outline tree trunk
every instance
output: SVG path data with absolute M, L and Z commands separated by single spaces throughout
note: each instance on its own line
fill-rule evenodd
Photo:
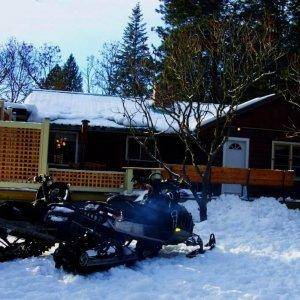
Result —
M 200 218 L 200 222 L 206 221 L 207 219 L 207 199 L 203 198 L 203 196 L 199 197 L 197 193 L 197 191 L 193 191 L 193 194 L 199 207 L 198 209 L 199 211 Z
M 200 222 L 207 220 L 207 204 L 210 200 L 211 196 L 210 195 L 210 182 L 211 162 L 208 162 L 204 173 L 202 179 L 202 194 L 200 198 L 198 195 L 196 189 L 192 189 L 194 190 L 192 192 L 196 200 L 199 207 Z

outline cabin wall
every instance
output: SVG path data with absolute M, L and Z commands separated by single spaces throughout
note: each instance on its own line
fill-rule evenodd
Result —
M 116 133 L 94 132 L 92 131 L 88 133 L 88 140 L 87 149 L 86 160 L 103 164 L 104 168 L 108 170 L 120 170 L 125 164 L 126 135 L 122 133 Z
M 249 138 L 249 168 L 253 168 L 270 169 L 272 166 L 272 141 L 280 141 L 300 143 L 300 137 L 296 136 L 292 137 L 290 132 L 293 124 L 299 128 L 300 124 L 299 112 L 295 111 L 295 109 L 286 103 L 280 100 L 275 100 L 270 104 L 266 104 L 239 115 L 233 123 L 229 135 L 233 137 L 238 137 Z M 277 196 L 283 192 L 280 188 L 278 191 L 268 190 L 264 188 L 257 188 L 251 187 L 249 192 L 256 196 L 265 194 Z M 293 190 L 288 192 L 297 197 L 300 197 L 300 182 L 296 179 Z
M 126 160 L 126 139 L 132 135 L 129 133 L 115 133 L 95 132 L 91 131 L 88 135 L 87 158 L 88 160 L 105 164 L 107 169 L 119 169 L 125 166 L 139 166 L 144 167 L 157 166 L 157 163 L 149 161 L 142 161 Z M 167 135 L 160 138 L 158 141 L 163 161 L 170 164 L 182 162 L 184 147 L 176 137 Z

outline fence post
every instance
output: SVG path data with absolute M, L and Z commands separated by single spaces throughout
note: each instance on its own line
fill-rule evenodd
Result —
M 40 174 L 48 174 L 48 155 L 49 137 L 50 125 L 50 121 L 47 117 L 42 124 L 41 127 L 40 146 L 39 165 L 39 169 L 38 167 L 39 173 Z
M 133 169 L 129 168 L 127 168 L 126 171 L 125 180 L 125 184 L 126 192 L 128 193 L 132 193 L 133 189 L 133 181 L 132 183 L 133 175 Z

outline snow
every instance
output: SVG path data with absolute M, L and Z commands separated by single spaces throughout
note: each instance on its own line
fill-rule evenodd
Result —
M 50 255 L 46 255 L 42 257 L 14 261 L 0 264 L 0 299 L 7 299 L 145 299 L 299 299 L 300 291 L 300 211 L 289 210 L 273 198 L 261 198 L 252 202 L 242 201 L 236 196 L 220 196 L 208 204 L 208 221 L 196 224 L 195 232 L 199 233 L 205 241 L 212 231 L 216 234 L 217 246 L 214 250 L 191 259 L 184 257 L 188 250 L 184 245 L 166 247 L 157 258 L 145 260 L 130 268 L 122 267 L 117 267 L 103 273 L 99 272 L 86 276 L 68 274 L 60 270 L 56 270 Z M 187 201 L 186 206 L 190 208 L 197 222 L 198 216 L 196 206 L 193 201 Z
M 29 105 L 26 105 L 22 103 L 18 103 L 7 101 L 4 102 L 4 106 L 7 110 L 8 108 L 17 109 L 26 109 L 30 110 L 34 108 Z
M 112 128 L 127 128 L 129 125 L 128 119 L 124 114 L 124 106 L 121 98 L 117 97 L 89 94 L 70 92 L 43 90 L 35 90 L 27 96 L 24 102 L 30 112 L 29 121 L 36 122 L 42 122 L 45 118 L 49 118 L 52 123 L 68 125 L 81 125 L 81 121 L 86 119 L 90 121 L 90 126 L 96 126 Z M 162 131 L 172 131 L 172 127 L 176 125 L 158 109 L 154 108 L 152 100 L 148 100 L 147 103 L 154 124 L 157 130 Z M 144 113 L 136 105 L 132 99 L 124 99 L 126 110 L 130 113 L 133 118 L 135 126 L 141 128 L 146 127 L 147 124 Z M 217 104 L 203 103 L 201 120 L 203 124 L 213 121 L 216 117 Z M 237 110 L 241 109 L 267 98 L 272 98 L 273 94 L 267 96 L 253 99 L 237 106 Z M 196 120 L 190 120 L 190 127 L 194 129 L 197 124 Z M 185 102 L 180 102 L 181 110 L 184 110 Z
M 33 122 L 42 122 L 44 118 L 49 118 L 52 123 L 70 125 L 81 125 L 81 121 L 85 119 L 90 121 L 89 125 L 113 128 L 127 128 L 129 124 L 128 118 L 124 114 L 124 106 L 121 98 L 117 97 L 78 93 L 73 93 L 54 91 L 37 90 L 32 92 L 25 100 L 24 104 L 33 106 L 29 120 Z M 145 127 L 147 124 L 143 113 L 138 111 L 138 109 L 133 101 L 129 99 L 125 99 L 126 110 L 135 114 L 134 120 L 136 127 Z M 154 110 L 153 110 L 151 115 L 158 130 L 168 130 L 169 127 L 166 123 L 162 114 Z M 153 102 L 149 100 L 149 106 L 150 108 Z

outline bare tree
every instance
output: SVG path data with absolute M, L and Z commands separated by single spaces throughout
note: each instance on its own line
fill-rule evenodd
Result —
M 87 93 L 93 93 L 95 89 L 95 79 L 96 63 L 97 63 L 96 59 L 94 55 L 91 55 L 87 57 L 86 62 L 86 66 L 83 72 L 84 83 Z
M 34 85 L 39 88 L 44 88 L 45 79 L 50 72 L 61 60 L 60 49 L 58 46 L 50 45 L 45 43 L 45 44 L 38 48 L 37 48 L 32 45 L 23 43 L 26 47 L 26 51 L 19 52 L 20 57 L 25 68 Z
M 133 99 L 123 99 L 124 112 L 136 141 L 148 152 L 151 157 L 173 175 L 183 180 L 190 186 L 199 207 L 201 221 L 207 219 L 206 205 L 210 198 L 209 190 L 211 169 L 227 138 L 231 124 L 236 115 L 238 105 L 243 101 L 243 94 L 252 84 L 277 72 L 271 68 L 283 55 L 270 37 L 267 27 L 258 32 L 246 24 L 242 25 L 237 25 L 231 20 L 220 22 L 211 19 L 206 25 L 202 25 L 195 29 L 186 27 L 175 34 L 170 41 L 166 41 L 167 53 L 164 63 L 164 67 L 156 86 L 155 99 L 149 100 L 142 97 L 137 97 Z M 164 132 L 158 125 L 157 112 L 158 110 L 166 125 L 164 130 L 175 134 L 184 146 L 184 155 L 182 159 L 182 174 L 174 174 L 166 164 L 161 156 L 159 146 L 159 136 Z M 186 164 L 192 164 L 196 172 L 202 179 L 202 193 L 200 198 L 186 171 Z M 216 66 L 219 71 L 217 75 L 218 79 L 213 82 L 207 82 L 207 74 L 212 66 Z M 151 153 L 147 143 L 149 139 L 154 139 L 156 151 Z M 205 158 L 205 170 L 199 167 L 199 156 Z M 145 137 L 141 138 L 139 128 L 145 126 Z M 213 122 L 207 139 L 208 131 L 206 123 Z M 143 114 L 143 125 L 136 117 Z M 195 100 L 193 95 L 202 95 L 202 99 Z
M 5 55 L 9 61 L 10 67 L 7 74 L 2 82 L 0 90 L 2 97 L 13 102 L 17 102 L 25 96 L 29 92 L 31 85 L 31 80 L 28 75 L 25 65 L 24 65 L 20 56 L 20 53 L 26 53 L 28 50 L 27 45 L 18 43 L 15 39 L 10 39 L 4 46 Z
M 299 113 L 300 111 L 300 57 L 298 53 L 296 53 L 290 56 L 288 68 L 282 77 L 285 83 L 285 87 L 280 93 L 288 103 L 292 105 Z M 292 136 L 299 136 L 300 134 L 299 122 L 295 122 L 297 121 L 292 119 L 290 121 L 290 131 L 293 132 Z
M 296 53 L 291 56 L 289 61 L 289 65 L 286 72 L 283 77 L 285 81 L 285 90 L 282 91 L 282 93 L 286 99 L 287 100 L 291 103 L 295 105 L 299 110 L 300 108 L 300 58 L 299 54 Z
M 0 52 L 0 92 L 1 90 L 1 85 L 2 83 L 5 79 L 9 72 L 11 65 L 11 61 L 9 56 L 5 50 L 6 49 L 2 46 L 1 45 Z
M 45 78 L 50 71 L 60 59 L 60 49 L 56 46 L 51 46 L 46 44 L 39 48 L 35 48 L 33 45 L 23 42 L 19 42 L 15 39 L 10 39 L 6 44 L 2 46 L 0 62 L 0 75 L 2 79 L 0 82 L 0 95 L 6 99 L 15 102 L 19 102 L 23 100 L 33 88 L 43 88 Z M 10 67 L 1 67 L 2 63 Z M 4 77 L 1 72 L 5 75 Z
M 120 47 L 119 43 L 105 43 L 102 50 L 100 53 L 100 57 L 97 61 L 95 72 L 95 78 L 94 85 L 101 90 L 102 93 L 108 95 L 117 95 L 117 88 L 118 84 L 117 79 L 117 56 L 119 52 L 119 47 Z

